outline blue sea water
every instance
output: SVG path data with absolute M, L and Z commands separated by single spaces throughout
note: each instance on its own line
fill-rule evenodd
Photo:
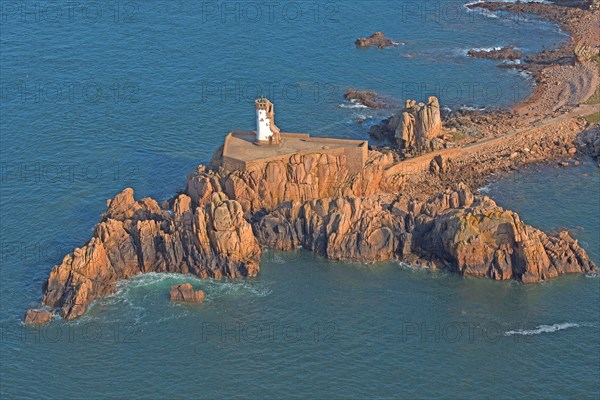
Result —
M 348 138 L 367 138 L 368 126 L 392 112 L 363 109 L 342 100 L 347 87 L 375 90 L 400 105 L 407 96 L 421 100 L 436 94 L 445 107 L 491 108 L 509 105 L 532 92 L 529 77 L 495 67 L 497 62 L 466 58 L 467 49 L 513 45 L 528 54 L 558 45 L 568 38 L 556 25 L 530 18 L 468 12 L 463 1 L 278 2 L 271 8 L 265 2 L 167 1 L 119 2 L 2 2 L 0 21 L 1 148 L 0 389 L 1 398 L 514 398 L 597 398 L 600 393 L 600 290 L 598 277 L 566 277 L 538 285 L 468 279 L 393 263 L 366 265 L 331 262 L 304 252 L 265 252 L 259 277 L 244 281 L 202 281 L 189 276 L 150 274 L 122 283 L 117 294 L 96 301 L 83 318 L 69 323 L 57 319 L 44 328 L 26 328 L 20 323 L 25 309 L 39 305 L 42 284 L 51 269 L 68 252 L 88 240 L 107 199 L 126 187 L 134 187 L 137 197 L 150 196 L 162 201 L 183 187 L 186 174 L 199 163 L 208 161 L 229 130 L 254 127 L 253 99 L 262 94 L 274 100 L 277 124 L 287 131 Z M 582 158 L 582 166 L 558 170 L 549 165 L 502 179 L 485 189 L 500 205 L 518 211 L 525 222 L 546 230 L 570 229 L 596 261 L 600 261 L 599 170 L 593 162 Z M 207 302 L 196 306 L 172 305 L 168 300 L 168 286 L 186 281 L 207 292 Z M 354 39 L 381 30 L 401 45 L 383 50 L 354 48 Z

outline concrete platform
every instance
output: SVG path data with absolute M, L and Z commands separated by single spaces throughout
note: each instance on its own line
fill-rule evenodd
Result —
M 283 141 L 281 145 L 259 145 L 254 143 L 256 136 L 255 131 L 233 131 L 226 136 L 223 148 L 223 166 L 230 170 L 247 170 L 251 164 L 279 160 L 287 161 L 292 154 L 309 154 L 314 153 L 338 155 L 345 154 L 348 161 L 349 169 L 357 173 L 364 165 L 368 156 L 368 141 L 326 138 L 316 138 L 304 133 L 280 133 Z

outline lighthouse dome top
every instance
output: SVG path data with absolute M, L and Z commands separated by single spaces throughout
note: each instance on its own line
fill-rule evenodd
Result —
M 255 103 L 256 109 L 260 109 L 267 110 L 269 107 L 273 105 L 267 98 L 262 97 L 257 99 L 256 98 Z

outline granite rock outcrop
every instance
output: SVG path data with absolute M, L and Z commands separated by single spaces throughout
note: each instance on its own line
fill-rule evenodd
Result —
M 117 281 L 148 272 L 190 273 L 202 278 L 251 277 L 258 273 L 262 245 L 286 251 L 300 246 L 331 259 L 369 262 L 396 260 L 442 268 L 464 275 L 497 279 L 515 279 L 526 283 L 542 281 L 562 274 L 595 272 L 597 268 L 577 242 L 566 233 L 548 235 L 523 223 L 514 212 L 503 210 L 486 196 L 474 196 L 464 184 L 422 203 L 407 195 L 386 193 L 380 188 L 384 183 L 383 168 L 391 162 L 383 153 L 372 152 L 361 179 L 353 175 L 341 189 L 325 179 L 321 186 L 317 179 L 295 191 L 286 190 L 285 180 L 290 179 L 298 185 L 295 174 L 320 171 L 298 166 L 314 162 L 326 168 L 337 163 L 319 163 L 320 157 L 307 157 L 280 169 L 268 165 L 246 174 L 201 169 L 188 182 L 188 193 L 180 193 L 161 207 L 153 199 L 134 200 L 133 189 L 127 189 L 108 202 L 108 209 L 102 216 L 89 242 L 66 256 L 61 263 L 53 268 L 43 290 L 42 304 L 58 310 L 65 320 L 80 317 L 93 299 L 115 292 Z M 171 297 L 178 301 L 201 301 L 202 294 L 193 290 L 191 285 L 180 285 L 171 289 Z M 29 310 L 25 318 L 32 323 L 47 323 L 52 313 Z
M 346 196 L 369 196 L 379 191 L 385 168 L 393 164 L 393 155 L 369 150 L 369 155 L 364 167 L 359 173 L 351 173 L 348 167 L 349 160 L 343 155 L 336 156 L 331 154 L 317 153 L 303 155 L 297 154 L 290 156 L 288 160 L 266 161 L 255 165 L 247 171 L 210 170 L 202 166 L 188 176 L 185 193 L 190 197 L 195 205 L 202 205 L 215 193 L 223 193 L 229 198 L 239 202 L 247 217 L 262 209 L 271 210 L 283 202 L 296 200 L 305 201 L 313 199 Z
M 528 283 L 537 282 L 563 274 L 595 271 L 597 268 L 578 245 L 567 233 L 551 236 L 524 224 L 514 212 L 503 210 L 487 197 L 475 196 L 462 184 L 457 191 L 449 191 L 424 203 L 416 202 L 400 196 L 385 195 L 361 198 L 320 199 L 302 203 L 296 201 L 284 204 L 271 212 L 256 216 L 252 224 L 261 244 L 282 250 L 288 250 L 300 246 L 332 259 L 370 262 L 396 259 L 455 271 L 464 276 L 484 277 L 498 280 L 515 279 Z
M 386 139 L 393 143 L 401 150 L 415 150 L 420 151 L 431 150 L 433 146 L 433 139 L 439 136 L 442 132 L 442 124 L 439 101 L 435 96 L 429 96 L 427 103 L 418 103 L 414 100 L 407 100 L 405 108 L 401 113 L 393 116 L 383 121 L 378 125 L 372 127 L 369 134 L 378 139 Z
M 116 281 L 147 272 L 163 272 L 190 273 L 202 278 L 239 277 L 254 276 L 258 273 L 261 250 L 253 234 L 250 224 L 244 219 L 241 205 L 234 200 L 230 200 L 222 193 L 216 193 L 200 207 L 193 207 L 190 197 L 184 194 L 176 196 L 167 209 L 161 208 L 155 200 L 148 198 L 135 201 L 133 189 L 127 189 L 108 202 L 108 208 L 95 228 L 90 241 L 66 256 L 61 263 L 53 268 L 43 290 L 42 303 L 50 307 L 59 308 L 61 317 L 71 320 L 82 315 L 92 300 L 116 291 Z

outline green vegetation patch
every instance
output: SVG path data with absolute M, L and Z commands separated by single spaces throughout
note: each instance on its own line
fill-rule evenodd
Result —
M 585 117 L 586 120 L 591 124 L 595 123 L 600 122 L 600 112 L 594 114 L 592 114 Z
M 589 99 L 584 102 L 584 104 L 600 104 L 600 87 L 598 88 L 597 88 L 595 93 Z M 599 73 L 600 73 L 600 56 L 595 56 L 594 58 L 597 64 Z

